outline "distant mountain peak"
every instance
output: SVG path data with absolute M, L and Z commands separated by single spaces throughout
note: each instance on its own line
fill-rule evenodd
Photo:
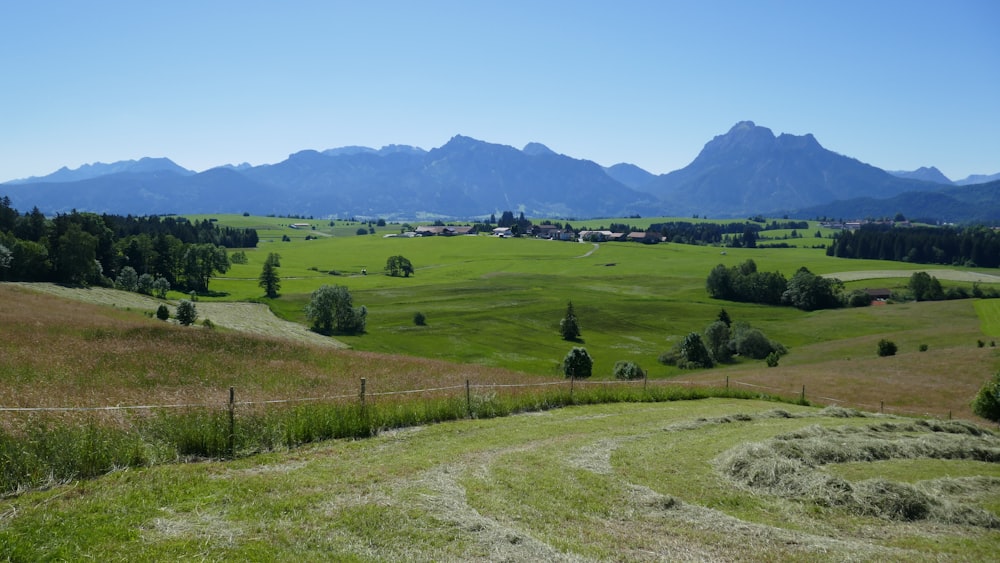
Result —
M 921 167 L 913 171 L 887 171 L 892 175 L 901 178 L 919 180 L 950 185 L 954 183 L 935 167 L 930 167 Z
M 164 157 L 143 157 L 138 160 L 129 160 L 117 161 L 109 164 L 100 162 L 84 164 L 74 170 L 64 166 L 52 173 L 45 176 L 29 178 L 7 182 L 9 184 L 42 183 L 70 182 L 84 180 L 112 174 L 127 173 L 171 172 L 184 176 L 192 175 L 196 172 L 181 167 L 168 158 Z
M 534 142 L 530 142 L 521 150 L 526 154 L 533 156 L 546 155 L 555 155 L 557 154 L 542 143 Z

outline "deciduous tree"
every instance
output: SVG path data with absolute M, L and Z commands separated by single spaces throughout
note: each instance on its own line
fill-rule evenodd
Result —
M 323 285 L 312 293 L 310 302 L 306 309 L 306 317 L 312 324 L 313 330 L 324 334 L 338 333 L 347 334 L 363 333 L 365 329 L 367 310 L 364 306 L 357 308 L 353 307 L 353 299 L 347 287 Z
M 564 373 L 567 378 L 586 378 L 592 375 L 593 360 L 585 348 L 581 347 L 574 347 L 568 352 L 563 361 L 563 369 Z
M 401 276 L 408 277 L 414 273 L 414 269 L 412 263 L 406 258 L 400 255 L 388 257 L 384 270 L 390 276 L 397 277 Z

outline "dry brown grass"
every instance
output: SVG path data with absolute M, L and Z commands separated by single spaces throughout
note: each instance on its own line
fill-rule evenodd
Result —
M 970 409 L 970 402 L 984 382 L 996 370 L 997 358 L 996 349 L 972 346 L 905 353 L 881 358 L 876 356 L 873 340 L 871 357 L 835 360 L 805 365 L 782 365 L 768 369 L 763 364 L 703 372 L 683 377 L 688 380 L 719 385 L 729 376 L 731 386 L 753 390 L 749 384 L 789 397 L 799 396 L 804 385 L 806 399 L 815 404 L 836 404 L 875 412 L 884 407 L 884 412 L 909 415 L 929 415 L 946 419 L 950 413 L 954 418 L 977 419 Z
M 500 369 L 401 356 L 339 350 L 227 330 L 210 330 L 199 327 L 182 327 L 148 318 L 144 314 L 54 297 L 7 284 L 0 284 L 0 407 L 85 407 L 162 404 L 226 404 L 229 386 L 237 388 L 237 401 L 259 401 L 359 394 L 360 378 L 366 377 L 369 393 L 459 385 L 470 379 L 475 383 L 539 383 L 543 378 Z

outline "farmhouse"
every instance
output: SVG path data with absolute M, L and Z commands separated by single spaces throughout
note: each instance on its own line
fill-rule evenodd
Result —
M 604 230 L 599 231 L 587 230 L 585 231 L 580 231 L 579 236 L 580 240 L 595 242 L 603 242 L 609 240 L 613 234 L 612 231 Z
M 288 226 L 291 228 L 296 229 L 310 229 L 311 225 L 307 223 L 295 223 Z
M 658 233 L 646 231 L 648 232 L 632 232 L 627 234 L 627 240 L 635 242 L 639 242 L 647 244 L 654 244 L 661 241 L 663 236 Z
M 557 238 L 561 231 L 554 225 L 549 224 L 547 225 L 534 225 L 532 228 L 532 234 L 537 238 L 550 239 Z
M 509 227 L 498 227 L 493 229 L 492 233 L 495 236 L 502 238 L 512 237 L 513 233 Z
M 879 302 L 884 302 L 891 298 L 891 290 L 883 288 L 865 288 L 864 290 L 868 295 L 872 301 Z
M 414 231 L 417 236 L 451 236 L 472 234 L 474 227 L 468 226 L 436 226 L 419 226 Z

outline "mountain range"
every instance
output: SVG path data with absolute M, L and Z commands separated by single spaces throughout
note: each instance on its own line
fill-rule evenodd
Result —
M 162 157 L 61 169 L 49 175 L 0 184 L 0 194 L 9 196 L 15 209 L 37 208 L 47 214 L 76 210 L 139 215 L 179 213 L 239 213 L 333 217 L 380 217 L 388 219 L 468 219 L 514 209 L 532 217 L 573 218 L 643 216 L 682 216 L 741 217 L 758 214 L 800 218 L 904 215 L 953 222 L 1000 220 L 1000 175 L 976 177 L 984 182 L 952 182 L 933 167 L 910 172 L 888 172 L 823 148 L 812 135 L 775 134 L 769 129 L 744 120 L 710 141 L 687 167 L 659 176 L 624 162 L 608 167 L 558 153 L 536 141 L 520 149 L 457 135 L 440 147 L 428 150 L 406 145 L 391 145 L 376 149 L 354 145 L 321 151 L 303 150 L 274 165 L 227 165 L 196 173 Z

